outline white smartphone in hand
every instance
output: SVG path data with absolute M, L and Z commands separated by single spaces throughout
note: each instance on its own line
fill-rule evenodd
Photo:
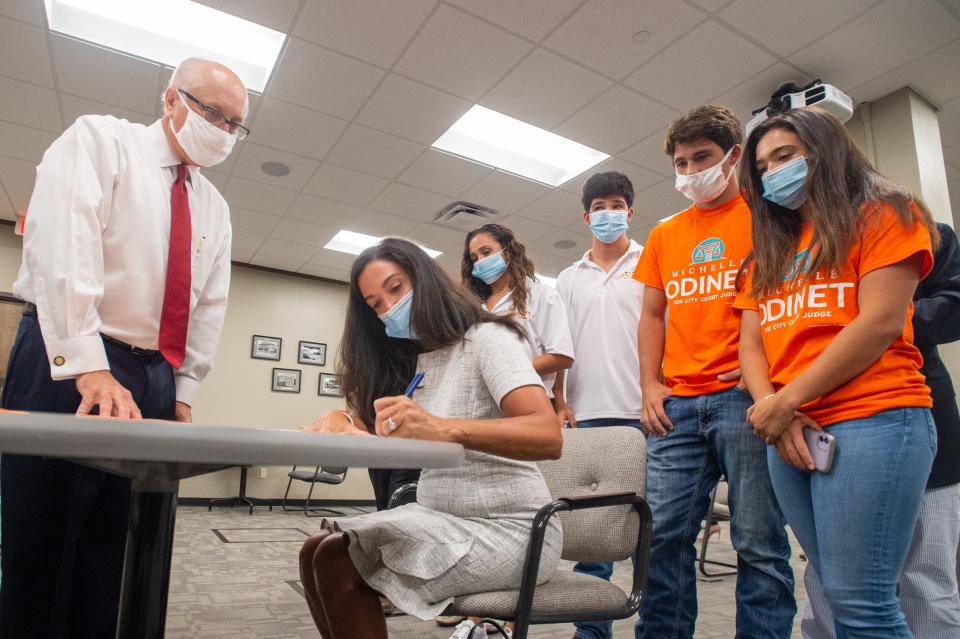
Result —
M 831 469 L 836 451 L 836 440 L 833 435 L 825 431 L 808 428 L 803 428 L 804 436 L 809 451 L 815 465 L 815 470 L 822 473 L 829 473 Z

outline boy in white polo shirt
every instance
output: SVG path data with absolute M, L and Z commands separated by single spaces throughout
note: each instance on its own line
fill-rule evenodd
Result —
M 594 236 L 591 249 L 578 261 L 563 271 L 557 280 L 557 290 L 566 305 L 576 359 L 569 370 L 565 397 L 562 373 L 554 386 L 554 404 L 558 414 L 580 428 L 626 425 L 641 429 L 642 399 L 639 384 L 639 365 L 637 355 L 637 327 L 640 316 L 643 286 L 631 277 L 644 247 L 627 237 L 626 232 L 633 214 L 634 189 L 628 177 L 619 172 L 605 172 L 592 175 L 584 185 L 582 194 L 583 220 L 590 228 Z M 609 639 L 612 635 L 612 622 L 583 622 L 577 624 L 576 637 L 583 639 Z M 575 571 L 609 579 L 613 571 L 612 563 L 577 563 Z

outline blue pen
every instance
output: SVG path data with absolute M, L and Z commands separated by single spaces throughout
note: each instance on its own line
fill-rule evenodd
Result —
M 426 374 L 423 372 L 417 372 L 406 389 L 404 393 L 405 396 L 412 398 L 415 391 L 424 378 Z

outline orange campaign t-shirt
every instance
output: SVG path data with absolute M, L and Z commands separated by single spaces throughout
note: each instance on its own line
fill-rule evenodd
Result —
M 736 275 L 751 248 L 750 210 L 740 194 L 728 202 L 712 209 L 700 209 L 695 204 L 652 229 L 633 277 L 644 284 L 664 291 L 667 301 L 667 319 L 663 366 L 665 384 L 678 396 L 696 396 L 726 390 L 737 384 L 737 380 L 722 382 L 716 376 L 738 368 L 738 349 L 740 329 L 740 314 L 731 307 L 736 294 Z
M 803 223 L 795 256 L 793 271 L 785 280 L 785 286 L 758 300 L 749 295 L 749 276 L 734 303 L 737 308 L 755 310 L 760 313 L 762 341 L 770 367 L 770 378 L 777 390 L 796 378 L 824 351 L 838 333 L 858 315 L 859 282 L 869 272 L 901 262 L 917 254 L 922 254 L 921 279 L 929 273 L 933 263 L 929 231 L 915 213 L 914 222 L 908 228 L 890 204 L 864 207 L 862 226 L 842 268 L 829 272 L 824 268 L 811 275 L 803 272 L 809 265 L 813 228 L 811 223 Z M 798 409 L 823 426 L 866 417 L 894 408 L 932 406 L 931 394 L 919 369 L 923 359 L 913 343 L 912 302 L 905 317 L 903 331 L 876 362 L 856 377 L 825 395 L 809 402 Z M 802 276 L 795 279 L 799 268 Z

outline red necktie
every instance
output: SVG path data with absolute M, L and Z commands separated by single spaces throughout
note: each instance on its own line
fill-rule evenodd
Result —
M 181 164 L 177 168 L 177 176 L 171 191 L 171 219 L 169 248 L 166 281 L 159 331 L 159 350 L 166 360 L 177 370 L 182 364 L 185 355 L 191 287 L 191 247 L 192 233 L 188 194 L 186 185 L 187 167 Z

